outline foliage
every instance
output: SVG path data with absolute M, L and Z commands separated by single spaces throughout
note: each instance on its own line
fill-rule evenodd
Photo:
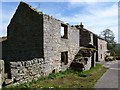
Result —
M 116 56 L 117 59 L 120 59 L 120 44 L 116 44 L 115 48 Z
M 116 42 L 114 40 L 115 36 L 114 38 L 114 33 L 109 29 L 105 29 L 105 30 L 101 32 L 100 36 L 108 42 L 107 45 L 108 50 L 110 51 L 110 55 L 114 57 L 115 58 L 117 53 L 116 48 L 115 50 L 116 46 Z
M 114 41 L 114 37 L 115 39 L 114 34 L 110 29 L 105 29 L 105 30 L 101 32 L 100 36 L 105 39 L 108 43 L 113 43 Z

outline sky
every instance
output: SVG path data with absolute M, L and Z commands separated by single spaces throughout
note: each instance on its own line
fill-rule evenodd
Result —
M 35 8 L 39 11 L 41 11 L 44 13 L 54 17 L 61 20 L 62 21 L 66 22 L 64 23 L 69 23 L 70 25 L 74 25 L 79 24 L 82 22 L 85 28 L 99 35 L 103 30 L 108 29 L 112 30 L 114 34 L 115 38 L 115 41 L 120 42 L 118 39 L 118 0 L 82 0 L 62 0 L 61 1 L 59 0 L 53 1 L 55 0 L 30 0 L 28 3 L 27 0 L 22 0 L 29 4 Z M 9 2 L 6 0 L 0 2 L 0 36 L 6 36 L 7 34 L 7 27 L 19 4 L 19 0 L 9 0 Z

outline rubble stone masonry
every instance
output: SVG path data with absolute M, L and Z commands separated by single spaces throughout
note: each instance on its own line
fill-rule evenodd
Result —
M 16 12 L 11 20 L 11 21 L 8 27 L 8 32 L 7 46 L 9 47 L 7 51 L 8 52 L 6 56 L 7 59 L 4 61 L 7 62 L 10 66 L 8 71 L 6 68 L 7 73 L 9 73 L 10 79 L 11 77 L 14 81 L 15 82 L 29 80 L 29 78 L 35 78 L 41 76 L 45 76 L 53 72 L 58 72 L 62 70 L 66 70 L 70 65 L 75 56 L 79 50 L 79 31 L 76 27 L 72 27 L 69 25 L 65 24 L 68 28 L 67 30 L 67 34 L 68 38 L 61 38 L 61 24 L 64 24 L 63 22 L 54 18 L 50 16 L 37 11 L 27 4 L 23 2 L 21 2 L 16 11 Z M 68 62 L 66 65 L 61 62 L 61 53 L 67 51 L 68 53 Z

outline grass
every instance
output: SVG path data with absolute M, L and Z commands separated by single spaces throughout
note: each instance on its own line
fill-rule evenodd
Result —
M 6 87 L 2 89 L 11 88 L 11 90 L 17 88 L 21 89 L 22 90 L 24 89 L 22 88 L 45 88 L 43 89 L 52 87 L 57 88 L 92 88 L 100 77 L 106 72 L 107 68 L 103 67 L 101 64 L 97 64 L 96 67 L 89 69 L 91 70 L 83 71 L 84 72 L 77 71 L 70 69 L 63 72 L 55 73 L 50 74 L 48 77 L 42 77 L 37 80 L 38 81 L 33 80 L 32 82 L 22 84 L 14 86 Z

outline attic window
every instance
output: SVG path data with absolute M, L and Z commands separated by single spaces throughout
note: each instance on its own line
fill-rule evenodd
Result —
M 64 24 L 61 24 L 61 38 L 69 39 L 68 38 L 68 26 Z

